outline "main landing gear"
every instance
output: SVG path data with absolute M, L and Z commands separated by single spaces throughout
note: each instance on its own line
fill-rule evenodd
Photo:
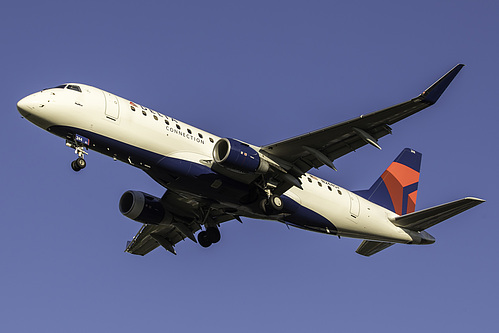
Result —
M 261 208 L 264 212 L 265 213 L 269 215 L 277 213 L 282 210 L 283 206 L 283 202 L 281 198 L 279 196 L 275 195 L 270 195 L 268 198 L 264 199 L 260 202 L 260 206 Z
M 207 226 L 206 231 L 201 231 L 198 235 L 198 241 L 201 246 L 206 248 L 210 246 L 215 243 L 219 242 L 221 238 L 220 230 L 216 227 L 208 227 Z

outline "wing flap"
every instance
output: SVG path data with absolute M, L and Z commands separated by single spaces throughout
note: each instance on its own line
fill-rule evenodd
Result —
M 393 243 L 364 240 L 357 249 L 356 252 L 357 253 L 364 256 L 370 256 L 379 252 L 395 244 Z
M 467 197 L 462 199 L 423 210 L 404 215 L 397 217 L 392 221 L 396 226 L 415 231 L 422 231 L 465 211 L 478 205 L 486 201 L 478 198 Z

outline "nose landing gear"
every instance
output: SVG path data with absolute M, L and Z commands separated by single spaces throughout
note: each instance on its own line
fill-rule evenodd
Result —
M 77 154 L 78 158 L 71 162 L 71 166 L 74 171 L 77 172 L 85 168 L 86 166 L 86 161 L 84 160 L 84 156 L 89 154 L 85 151 L 89 144 L 90 140 L 79 135 L 75 135 L 74 140 L 66 140 L 66 146 L 75 149 L 75 154 Z
M 71 162 L 71 166 L 74 171 L 77 172 L 81 170 L 86 167 L 86 162 L 83 157 L 78 157 L 77 159 Z

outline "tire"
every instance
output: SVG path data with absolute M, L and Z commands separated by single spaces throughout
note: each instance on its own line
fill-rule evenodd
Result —
M 264 199 L 260 201 L 260 207 L 264 214 L 269 214 L 268 211 L 269 211 L 268 204 L 268 199 Z
M 271 195 L 269 199 L 264 199 L 260 202 L 260 206 L 264 213 L 268 215 L 274 214 L 282 210 L 283 208 L 283 203 L 282 199 L 278 196 L 274 195 Z
M 75 164 L 81 169 L 85 168 L 86 166 L 86 161 L 82 158 L 80 157 L 76 159 Z
M 220 241 L 221 237 L 221 235 L 219 229 L 216 227 L 208 227 L 206 230 L 206 231 L 208 238 L 212 244 L 214 244 Z
M 273 195 L 269 198 L 268 204 L 274 211 L 278 211 L 282 210 L 283 206 L 283 202 L 282 200 L 279 196 Z
M 72 169 L 76 172 L 80 171 L 81 169 L 76 162 L 77 161 L 72 161 L 71 164 Z
M 205 231 L 201 231 L 198 235 L 198 241 L 201 246 L 206 248 L 210 246 L 211 246 L 212 242 L 210 240 L 207 232 Z

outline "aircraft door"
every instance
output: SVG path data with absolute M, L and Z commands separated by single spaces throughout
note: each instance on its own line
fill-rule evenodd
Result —
M 349 193 L 350 201 L 350 213 L 351 217 L 357 218 L 359 216 L 360 212 L 360 203 L 358 197 L 354 193 L 348 192 Z
M 119 115 L 119 104 L 118 100 L 116 96 L 112 94 L 107 92 L 103 92 L 105 96 L 106 105 L 105 110 L 106 117 L 110 119 L 114 120 L 118 119 Z

